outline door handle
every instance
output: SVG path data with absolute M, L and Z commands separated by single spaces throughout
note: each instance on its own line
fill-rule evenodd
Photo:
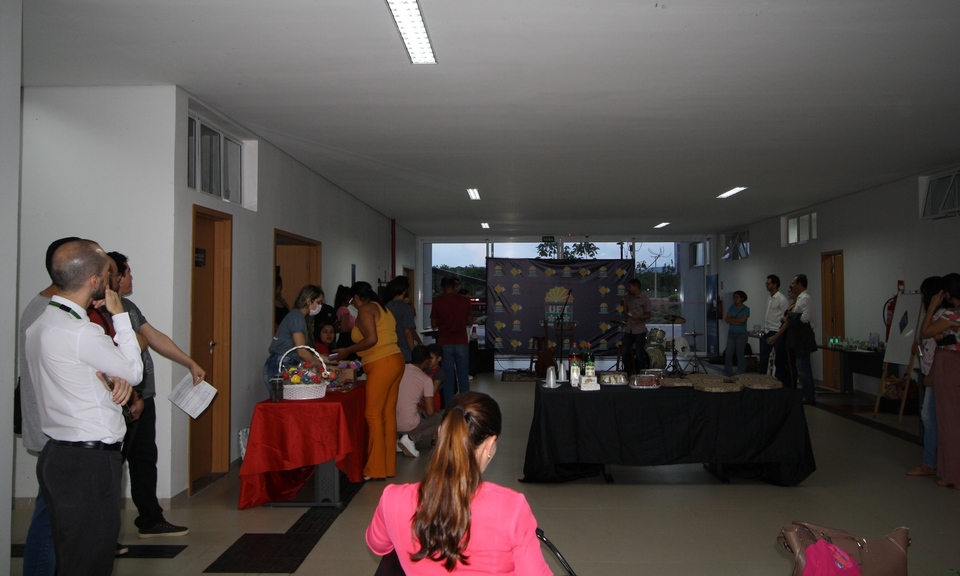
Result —
M 217 343 L 215 341 L 211 341 L 209 342 L 210 350 L 209 352 L 211 356 L 214 352 L 214 347 L 215 347 Z

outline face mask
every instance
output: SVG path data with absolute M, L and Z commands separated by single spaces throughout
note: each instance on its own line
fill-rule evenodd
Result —
M 309 312 L 309 316 L 316 316 L 321 310 L 321 308 L 319 304 L 318 305 L 317 303 L 316 308 L 310 308 Z

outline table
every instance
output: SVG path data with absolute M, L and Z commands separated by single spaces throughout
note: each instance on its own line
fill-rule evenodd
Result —
M 313 476 L 316 482 L 335 481 L 334 496 L 329 503 L 320 502 L 320 494 L 315 494 L 315 500 L 307 502 L 292 501 L 291 505 L 313 506 L 318 505 L 339 505 L 339 475 L 337 468 L 345 473 L 351 482 L 361 482 L 366 455 L 367 435 L 364 415 L 365 393 L 363 385 L 345 393 L 330 391 L 323 399 L 307 400 L 263 401 L 256 405 L 252 419 L 245 457 L 239 471 L 240 481 L 239 509 L 270 503 L 284 503 L 293 499 Z
M 788 486 L 799 484 L 816 469 L 813 453 L 799 391 L 790 389 L 766 390 L 745 389 L 741 392 L 712 393 L 677 387 L 637 390 L 624 386 L 603 386 L 600 391 L 586 392 L 566 386 L 550 390 L 536 384 L 535 404 L 524 464 L 524 482 L 560 482 L 603 473 L 603 465 L 631 465 L 635 466 L 698 463 L 722 467 L 727 473 L 757 477 L 773 484 Z
M 841 368 L 841 394 L 854 394 L 853 374 L 858 373 L 878 378 L 882 378 L 884 351 L 869 351 L 828 346 L 820 346 L 821 350 L 839 353 Z

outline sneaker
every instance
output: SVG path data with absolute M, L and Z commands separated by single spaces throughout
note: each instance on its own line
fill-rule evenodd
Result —
M 177 537 L 187 535 L 189 531 L 187 527 L 173 525 L 165 520 L 161 521 L 148 528 L 140 528 L 138 535 L 139 538 L 144 539 L 162 537 Z
M 118 542 L 116 546 L 115 556 L 120 556 L 128 554 L 129 550 L 127 546 L 122 544 Z
M 408 457 L 415 458 L 419 457 L 419 453 L 416 448 L 414 443 L 408 435 L 405 434 L 400 437 L 398 444 L 402 451 L 404 455 Z

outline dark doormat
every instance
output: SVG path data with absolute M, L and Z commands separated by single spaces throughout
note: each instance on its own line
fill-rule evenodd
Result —
M 535 372 L 523 370 L 518 370 L 512 369 L 503 371 L 502 376 L 502 381 L 509 382 L 536 381 L 538 378 Z
M 129 553 L 116 557 L 119 559 L 136 558 L 134 559 L 170 559 L 174 558 L 182 551 L 188 547 L 185 545 L 128 545 Z M 22 558 L 24 551 L 24 544 L 13 544 L 11 547 L 11 557 L 16 558 Z
M 350 483 L 346 476 L 340 471 L 340 495 L 343 506 L 339 508 L 331 507 L 310 507 L 285 534 L 244 534 L 207 568 L 203 573 L 282 573 L 289 574 L 295 572 L 326 531 L 346 508 L 365 482 Z

